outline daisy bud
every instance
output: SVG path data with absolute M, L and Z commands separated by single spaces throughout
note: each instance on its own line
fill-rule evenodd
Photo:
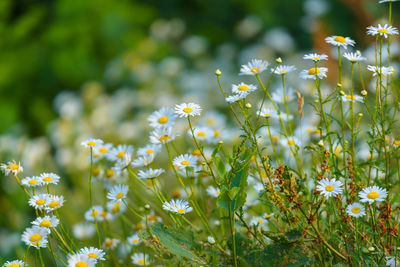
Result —
M 320 102 L 318 100 L 314 100 L 314 103 L 317 104 Z
M 208 236 L 208 242 L 211 244 L 215 244 L 215 240 L 214 237 L 210 236 Z
M 148 210 L 151 208 L 150 205 L 147 204 L 143 207 Z
M 362 96 L 367 96 L 368 92 L 366 90 L 362 90 L 361 93 Z
M 280 63 L 279 64 L 283 62 L 281 58 L 280 57 L 276 59 L 276 63 Z
M 358 113 L 359 118 L 360 117 L 363 117 L 363 113 Z
M 369 253 L 370 252 L 374 252 L 375 250 L 376 249 L 372 246 L 368 248 Z
M 319 145 L 322 149 L 324 146 L 323 139 L 322 141 L 321 139 L 318 143 L 318 147 Z
M 337 86 L 338 88 L 342 88 L 342 84 L 338 83 Z
M 221 69 L 220 71 L 218 68 L 215 72 L 215 75 L 219 76 L 222 75 Z
M 345 92 L 341 90 L 339 93 L 342 97 L 343 96 L 345 95 Z
M 246 109 L 247 107 L 248 109 L 252 108 L 252 105 L 250 103 L 246 103 L 245 107 L 246 105 Z
M 218 143 L 221 145 L 224 143 L 221 139 Z

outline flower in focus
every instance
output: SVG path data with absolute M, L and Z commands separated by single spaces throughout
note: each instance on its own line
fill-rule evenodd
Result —
M 242 65 L 240 71 L 239 75 L 256 75 L 261 73 L 265 70 L 266 70 L 269 64 L 267 61 L 253 59 L 246 65 Z
M 28 246 L 32 246 L 37 248 L 38 249 L 42 247 L 42 248 L 46 248 L 48 242 L 47 237 L 49 233 L 48 229 L 36 226 L 34 226 L 30 228 L 27 228 L 24 232 L 22 236 L 22 241 L 26 243 Z
M 141 179 L 150 179 L 155 178 L 159 176 L 166 171 L 163 169 L 155 169 L 149 168 L 148 170 L 142 171 L 144 170 L 139 170 L 138 173 L 138 178 Z
M 378 202 L 385 201 L 383 200 L 387 197 L 387 193 L 386 189 L 378 187 L 379 186 L 371 186 L 366 188 L 365 188 L 361 191 L 358 193 L 361 202 L 367 202 L 370 204 L 371 204 L 376 201 Z
M 30 206 L 34 207 L 35 209 L 39 209 L 46 208 L 49 202 L 50 195 L 48 194 L 38 194 L 40 195 L 35 195 L 30 198 L 28 202 Z
M 52 211 L 59 208 L 63 206 L 63 204 L 65 201 L 63 196 L 59 196 L 49 195 L 48 202 L 46 208 L 45 208 L 47 212 Z
M 236 94 L 229 96 L 225 98 L 225 101 L 231 104 L 245 98 L 248 95 L 244 94 Z
M 117 201 L 121 202 L 122 200 L 126 198 L 127 194 L 129 191 L 129 187 L 126 185 L 118 184 L 120 185 L 115 185 L 115 186 L 111 188 L 107 195 L 107 198 L 113 201 Z
M 335 46 L 342 47 L 346 50 L 348 45 L 353 46 L 355 45 L 355 41 L 349 38 L 350 37 L 336 36 L 332 36 L 325 38 L 326 43 L 331 44 Z
M 61 177 L 56 174 L 52 173 L 41 173 L 40 176 L 42 184 L 46 185 L 51 184 L 57 184 L 59 182 L 60 178 Z
M 337 181 L 334 179 L 328 180 L 330 179 L 324 178 L 318 182 L 316 189 L 321 192 L 321 194 L 325 196 L 325 198 L 330 198 L 331 196 L 334 197 L 342 193 L 343 189 L 342 187 L 343 185 L 341 181 Z
M 81 142 L 81 145 L 87 148 L 92 148 L 92 149 L 99 145 L 100 145 L 104 143 L 101 139 L 91 139 Z
M 174 213 L 179 214 L 185 214 L 191 211 L 192 211 L 192 207 L 190 207 L 188 202 L 183 200 L 172 200 L 169 202 L 164 202 L 163 206 L 162 206 L 164 210 L 167 210 Z
M 272 72 L 278 75 L 284 75 L 290 72 L 295 70 L 297 68 L 294 66 L 280 65 L 275 69 L 271 69 L 271 73 Z
M 50 230 L 49 228 L 53 228 L 58 226 L 59 222 L 59 221 L 56 216 L 46 216 L 44 217 L 39 217 L 32 222 L 32 224 Z
M 180 118 L 184 117 L 195 116 L 199 116 L 201 112 L 202 109 L 201 108 L 198 104 L 192 103 L 184 103 L 175 106 L 175 112 Z
M 324 54 L 320 54 L 312 53 L 311 54 L 307 54 L 303 56 L 303 59 L 307 60 L 311 60 L 315 62 L 317 62 L 323 60 L 327 60 L 328 58 L 328 56 Z
M 150 144 L 148 145 L 147 145 L 138 149 L 137 151 L 137 155 L 140 156 L 150 156 L 148 155 L 154 156 L 158 153 L 159 153 L 161 149 L 161 145 Z
M 188 154 L 184 154 L 174 158 L 173 163 L 174 165 L 183 170 L 189 167 L 193 167 L 192 168 L 196 166 L 198 158 L 192 155 Z
M 374 36 L 377 35 L 383 36 L 388 39 L 388 35 L 397 35 L 399 34 L 398 30 L 394 27 L 390 26 L 387 24 L 386 24 L 383 26 L 382 27 L 379 23 L 377 27 L 372 26 L 368 26 L 367 29 L 367 34 L 370 35 Z
M 354 217 L 361 217 L 365 215 L 365 208 L 360 204 L 355 202 L 355 203 L 348 205 L 346 209 L 346 213 L 351 216 Z
M 32 187 L 41 186 L 42 184 L 42 179 L 40 177 L 36 176 L 31 176 L 33 177 L 25 177 L 25 178 L 21 180 L 21 184 L 28 187 Z
M 172 127 L 174 124 L 177 117 L 173 109 L 164 107 L 159 110 L 155 111 L 148 117 L 148 121 L 149 121 L 151 127 L 155 128 L 166 127 Z
M 172 132 L 172 128 L 170 127 L 168 128 L 162 128 L 156 129 L 150 133 L 150 142 L 153 144 L 161 144 L 168 143 L 175 139 L 178 135 L 177 134 Z
M 245 95 L 246 96 L 252 92 L 258 89 L 257 88 L 255 85 L 250 84 L 248 85 L 242 82 L 243 83 L 236 84 L 232 84 L 232 93 L 241 95 Z

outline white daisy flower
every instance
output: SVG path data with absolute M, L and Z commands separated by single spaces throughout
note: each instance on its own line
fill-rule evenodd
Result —
M 56 175 L 58 174 L 50 173 L 44 173 L 40 174 L 40 179 L 41 177 L 42 184 L 46 185 L 51 184 L 58 184 L 59 180 L 60 180 L 60 176 Z
M 86 140 L 82 142 L 81 141 L 81 145 L 87 148 L 92 148 L 92 149 L 99 145 L 102 145 L 104 142 L 100 139 L 90 139 Z
M 105 218 L 106 220 L 111 219 L 116 216 L 125 212 L 126 210 L 126 206 L 121 202 L 109 201 L 108 203 L 107 201 L 106 207 L 108 212 L 104 213 L 103 211 L 103 214 L 105 214 L 107 218 Z
M 367 68 L 369 71 L 373 72 L 373 76 L 381 75 L 384 76 L 390 75 L 394 73 L 394 68 L 389 66 L 390 67 L 386 67 L 382 66 L 382 68 L 370 65 L 368 65 Z
M 313 80 L 317 79 L 317 76 L 320 80 L 328 76 L 326 74 L 328 70 L 328 69 L 324 67 L 313 67 L 307 70 L 304 70 L 300 72 L 299 77 L 303 79 L 313 79 Z
M 400 0 L 381 0 L 377 3 L 393 2 L 396 2 Z
M 271 96 L 274 101 L 275 102 L 282 103 L 289 102 L 294 99 L 295 93 L 293 89 L 294 88 L 286 88 L 286 94 L 284 94 L 283 88 L 280 88 L 272 92 Z
M 261 112 L 259 111 L 257 111 L 257 115 L 260 116 L 267 118 L 278 118 L 278 114 L 277 114 L 276 110 L 271 109 L 267 108 L 262 108 Z
M 376 201 L 379 202 L 384 201 L 387 196 L 387 190 L 383 188 L 381 188 L 377 186 L 372 186 L 365 188 L 361 191 L 358 193 L 361 202 L 367 202 L 370 204 L 371 204 Z
M 95 259 L 95 261 L 100 260 L 104 261 L 105 259 L 104 257 L 106 253 L 101 249 L 100 249 L 93 247 L 84 247 L 79 250 L 79 254 L 86 256 L 91 259 Z
M 107 158 L 111 161 L 117 161 L 126 160 L 127 156 L 129 158 L 131 158 L 134 150 L 133 146 L 129 145 L 118 145 L 117 147 L 113 147 L 109 152 L 107 155 Z
M 150 144 L 138 149 L 137 152 L 137 156 L 146 156 L 150 155 L 154 156 L 161 151 L 161 145 Z
M 148 117 L 148 121 L 149 121 L 151 127 L 155 128 L 166 127 L 172 127 L 174 124 L 177 117 L 173 109 L 164 107 L 159 110 L 155 111 Z
M 212 128 L 225 126 L 226 122 L 226 117 L 223 115 L 215 111 L 207 111 L 200 119 L 199 123 L 200 125 L 204 125 Z
M 97 221 L 102 221 L 103 219 L 103 217 L 101 216 L 104 212 L 103 206 L 97 205 L 95 206 L 94 206 L 87 211 L 86 211 L 84 216 L 87 221 L 94 222 L 95 218 L 96 220 Z
M 268 221 L 263 218 L 264 217 L 257 216 L 255 217 L 254 217 L 250 220 L 249 224 L 252 226 L 256 226 L 257 227 L 259 226 L 265 229 L 268 228 Z
M 136 246 L 140 244 L 141 243 L 141 239 L 140 239 L 138 234 L 136 234 L 138 233 L 134 234 L 128 237 L 127 240 L 128 244 L 130 244 Z
M 27 228 L 24 232 L 22 236 L 22 241 L 26 243 L 28 246 L 32 246 L 38 248 L 36 249 L 42 248 L 46 248 L 48 242 L 47 238 L 48 234 L 49 234 L 48 229 L 36 226 L 34 226 L 30 228 Z
M 347 53 L 346 51 L 343 56 L 351 62 L 356 62 L 365 61 L 366 59 L 366 58 L 362 56 L 360 52 L 352 53 L 353 52 Z
M 220 194 L 221 193 L 219 188 L 211 186 L 208 186 L 206 190 L 207 194 L 212 197 L 217 198 Z
M 54 228 L 58 226 L 59 222 L 59 221 L 56 216 L 46 216 L 42 217 L 39 217 L 35 219 L 32 223 L 34 225 L 48 229 L 50 231 L 49 227 L 50 228 Z
M 214 237 L 210 236 L 208 236 L 207 239 L 208 243 L 212 244 L 216 244 L 214 243 L 216 242 Z
M 365 215 L 365 210 L 364 206 L 363 206 L 359 203 L 355 202 L 355 203 L 348 205 L 346 209 L 346 213 L 351 216 L 354 217 L 361 217 Z
M 258 89 L 257 88 L 255 85 L 251 84 L 249 84 L 249 85 L 242 82 L 238 84 L 232 84 L 232 93 L 237 94 L 243 94 L 247 96 L 250 93 Z
M 400 266 L 400 263 L 395 256 L 387 256 L 385 257 L 386 261 L 386 266 L 392 267 L 396 267 Z
M 292 71 L 296 70 L 296 67 L 294 66 L 280 65 L 275 69 L 272 68 L 271 71 L 272 72 L 278 75 L 284 75 Z
M 377 35 L 383 36 L 388 39 L 388 35 L 397 35 L 399 34 L 398 30 L 394 27 L 390 26 L 387 24 L 386 24 L 383 26 L 382 27 L 379 23 L 377 27 L 372 26 L 368 26 L 367 29 L 367 34 L 370 35 L 374 36 Z
M 268 220 L 275 214 L 273 213 L 265 213 L 263 216 L 264 219 Z
M 358 95 L 344 95 L 342 96 L 341 97 L 343 102 L 352 102 L 354 103 L 359 102 L 363 103 L 363 97 Z
M 163 144 L 168 143 L 175 139 L 178 135 L 179 134 L 174 133 L 171 127 L 167 128 L 160 128 L 156 129 L 150 133 L 150 142 L 153 144 Z
M 331 44 L 335 46 L 342 47 L 346 50 L 348 45 L 353 46 L 355 45 L 355 41 L 349 38 L 350 37 L 336 36 L 331 36 L 326 38 L 325 37 L 325 41 L 329 44 Z
M 343 185 L 341 181 L 338 181 L 334 179 L 328 180 L 330 179 L 324 178 L 318 182 L 316 189 L 321 192 L 322 195 L 326 198 L 334 197 L 342 193 L 343 189 L 342 187 Z
M 294 136 L 288 136 L 287 138 L 279 140 L 281 145 L 285 147 L 291 148 L 295 148 L 296 146 L 301 147 L 300 139 Z
M 192 211 L 192 207 L 190 207 L 188 202 L 183 200 L 174 200 L 174 199 L 169 202 L 164 202 L 163 206 L 162 206 L 164 210 L 167 210 L 174 213 L 179 214 L 185 214 L 191 211 Z
M 200 106 L 198 104 L 192 103 L 184 103 L 180 104 L 177 104 L 175 107 L 175 112 L 180 118 L 184 117 L 195 116 L 199 116 L 202 110 Z
M 163 169 L 155 169 L 149 168 L 148 170 L 142 171 L 144 170 L 139 170 L 138 173 L 138 178 L 141 179 L 150 179 L 155 178 L 159 176 L 166 171 Z
M 206 141 L 213 137 L 214 133 L 213 130 L 208 127 L 197 127 L 193 129 L 194 135 L 194 137 L 198 140 L 202 141 Z M 192 137 L 192 132 L 189 128 L 188 133 L 188 135 Z
M 96 233 L 96 229 L 94 225 L 89 223 L 76 223 L 78 224 L 74 224 L 72 228 L 74 237 L 80 240 L 88 239 L 92 237 Z
M 57 209 L 63 206 L 63 204 L 65 201 L 63 196 L 59 196 L 49 195 L 48 202 L 46 208 L 45 208 L 47 212 L 49 212 Z
M 151 261 L 148 254 L 140 253 L 134 253 L 131 257 L 132 263 L 135 265 L 150 265 Z
M 113 201 L 117 201 L 121 202 L 124 198 L 125 199 L 129 191 L 129 186 L 120 184 L 119 185 L 115 185 L 109 192 L 108 191 L 107 198 Z
M 21 180 L 21 184 L 28 187 L 33 187 L 40 186 L 42 185 L 42 181 L 40 177 L 36 176 L 31 176 L 33 177 L 25 177 L 25 178 Z
M 303 59 L 307 60 L 311 60 L 315 62 L 318 62 L 322 60 L 328 60 L 328 56 L 324 54 L 320 54 L 312 53 L 311 54 L 307 54 L 303 56 Z
M 102 144 L 98 144 L 100 145 L 94 147 L 93 150 L 93 158 L 96 160 L 98 160 L 107 156 L 107 155 L 111 150 L 113 147 L 113 145 L 109 143 Z
M 20 163 L 16 163 L 15 161 L 10 161 L 6 163 L 8 164 L 1 164 L 0 167 L 4 174 L 7 176 L 11 173 L 15 176 L 19 174 L 17 173 L 23 172 L 23 169 Z
M 198 158 L 192 155 L 188 154 L 184 154 L 174 158 L 173 163 L 174 165 L 180 169 L 184 170 L 185 169 L 188 167 L 195 167 L 197 164 Z
M 36 209 L 42 209 L 46 208 L 49 202 L 50 195 L 48 194 L 38 194 L 40 195 L 35 195 L 30 198 L 28 202 L 30 206 L 34 207 Z
M 248 95 L 244 94 L 234 94 L 236 95 L 232 95 L 225 98 L 225 101 L 231 104 L 245 98 Z
M 119 239 L 111 238 L 106 238 L 104 242 L 102 247 L 107 250 L 116 248 L 116 247 L 120 242 L 120 240 Z
M 74 255 L 69 255 L 67 265 L 68 263 L 68 267 L 94 267 L 96 264 L 96 260 L 92 258 L 90 258 L 86 255 L 80 254 L 72 254 Z
M 3 267 L 22 267 L 27 266 L 23 261 L 19 260 L 16 260 L 12 261 L 8 261 L 4 263 Z
M 254 59 L 248 63 L 246 64 L 248 65 L 242 65 L 240 71 L 239 75 L 256 75 L 261 73 L 265 70 L 266 70 L 269 64 L 267 61 L 266 61 Z

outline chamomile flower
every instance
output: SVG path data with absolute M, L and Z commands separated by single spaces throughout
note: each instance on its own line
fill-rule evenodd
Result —
M 122 161 L 126 159 L 127 157 L 131 158 L 134 150 L 133 146 L 129 145 L 119 145 L 116 147 L 112 148 L 108 154 L 107 153 L 107 158 L 111 161 Z
M 52 173 L 44 173 L 40 174 L 40 177 L 43 185 L 53 184 L 57 184 L 59 182 L 60 178 L 61 177 L 56 174 Z
M 351 62 L 353 63 L 363 61 L 367 60 L 366 59 L 366 58 L 362 56 L 360 52 L 357 51 L 356 53 L 350 52 L 351 53 L 345 52 L 343 56 Z
M 106 238 L 104 242 L 102 247 L 107 250 L 116 248 L 116 247 L 120 242 L 120 240 L 119 239 L 111 238 Z
M 18 175 L 18 173 L 23 172 L 23 169 L 20 163 L 16 163 L 15 161 L 10 161 L 6 163 L 8 164 L 1 164 L 0 167 L 1 169 L 7 177 L 11 172 L 14 176 Z
M 177 117 L 173 109 L 169 108 L 162 108 L 159 110 L 155 111 L 148 117 L 148 121 L 149 121 L 151 127 L 155 128 L 166 127 L 172 127 L 174 124 Z
M 106 157 L 113 147 L 113 145 L 109 143 L 102 144 L 98 144 L 100 145 L 94 147 L 93 152 L 93 156 L 94 160 L 98 160 L 102 158 Z
M 171 127 L 167 128 L 158 128 L 151 132 L 150 135 L 150 142 L 153 144 L 163 144 L 168 143 L 175 139 L 178 135 L 179 134 L 174 133 Z
M 381 0 L 377 3 L 393 2 L 396 2 L 400 0 Z
M 307 54 L 303 56 L 303 59 L 307 60 L 311 60 L 315 62 L 318 62 L 322 60 L 328 60 L 328 56 L 324 54 L 320 54 L 312 53 L 311 54 Z
M 141 179 L 150 179 L 155 178 L 159 176 L 166 171 L 163 169 L 155 169 L 149 168 L 148 170 L 142 171 L 144 170 L 139 170 L 138 173 L 138 178 Z
M 140 148 L 137 151 L 137 156 L 147 156 L 149 155 L 154 156 L 158 153 L 159 153 L 161 149 L 161 145 L 150 144 Z
M 140 253 L 134 253 L 131 257 L 132 263 L 135 265 L 148 265 L 152 262 L 151 261 L 148 254 Z
M 299 77 L 303 79 L 312 79 L 314 80 L 318 78 L 321 79 L 322 79 L 328 76 L 326 74 L 328 70 L 328 69 L 324 67 L 313 67 L 307 70 L 304 70 L 300 72 Z
M 183 170 L 189 167 L 195 167 L 197 164 L 198 158 L 192 155 L 188 154 L 184 154 L 174 158 L 173 163 L 178 168 Z
M 3 267 L 22 267 L 27 266 L 23 261 L 19 260 L 16 260 L 12 261 L 8 261 L 4 263 Z
M 342 187 L 343 185 L 341 181 L 338 181 L 334 179 L 328 180 L 330 179 L 324 178 L 318 182 L 316 189 L 321 192 L 321 194 L 325 196 L 325 198 L 330 198 L 331 196 L 334 197 L 342 193 L 343 189 Z
M 148 155 L 146 156 L 142 156 L 137 158 L 133 161 L 131 162 L 131 166 L 136 168 L 137 167 L 142 167 L 147 166 L 153 162 L 154 160 L 154 156 L 152 155 Z
M 383 67 L 385 66 L 380 67 L 372 66 L 373 65 L 368 65 L 367 68 L 369 71 L 373 72 L 373 76 L 381 75 L 384 76 L 390 75 L 394 73 L 394 68 L 389 66 L 390 67 Z
M 271 96 L 274 101 L 280 103 L 290 102 L 290 101 L 294 99 L 294 97 L 295 93 L 293 89 L 289 87 L 290 88 L 286 88 L 286 92 L 284 94 L 284 90 L 281 88 L 272 92 Z
M 82 240 L 90 238 L 96 233 L 96 229 L 94 225 L 93 224 L 85 223 L 78 223 L 73 225 L 72 229 L 74 237 L 80 240 Z
M 264 217 L 256 216 L 251 219 L 249 223 L 250 223 L 250 225 L 258 227 L 259 226 L 265 229 L 268 228 L 268 221 L 263 218 Z
M 393 142 L 393 146 L 397 148 L 399 148 L 400 146 L 400 140 L 394 140 Z
M 297 69 L 296 68 L 295 66 L 280 65 L 275 69 L 271 69 L 271 73 L 272 72 L 275 74 L 280 75 L 284 75 Z
M 182 103 L 184 104 L 179 104 L 175 106 L 175 112 L 180 118 L 184 117 L 195 116 L 199 116 L 201 112 L 202 109 L 201 108 L 198 104 L 192 103 Z
M 269 220 L 274 214 L 275 213 L 265 213 L 263 216 L 263 217 L 265 220 Z
M 226 124 L 226 117 L 223 115 L 217 112 L 213 111 L 207 111 L 200 119 L 199 124 L 202 125 L 206 126 L 211 128 L 222 127 Z
M 86 255 L 80 254 L 72 254 L 74 255 L 69 255 L 68 260 L 68 267 L 94 267 L 96 264 L 96 260 L 92 258 L 90 258 Z
M 210 139 L 213 135 L 213 130 L 207 127 L 197 127 L 193 129 L 194 137 L 198 140 L 202 141 L 206 141 Z M 189 128 L 188 133 L 189 135 L 193 137 L 192 132 Z
M 209 196 L 217 198 L 220 194 L 221 192 L 219 191 L 221 190 L 216 187 L 210 186 L 208 186 L 206 190 L 206 191 Z
M 232 84 L 232 93 L 237 94 L 242 94 L 247 96 L 250 93 L 258 89 L 257 88 L 255 85 L 249 84 L 249 85 L 242 82 L 238 84 Z
M 352 102 L 354 103 L 359 102 L 363 103 L 363 97 L 358 95 L 344 95 L 342 96 L 341 97 L 343 102 Z
M 86 140 L 82 142 L 81 141 L 81 145 L 87 148 L 92 148 L 93 150 L 96 146 L 101 145 L 104 143 L 103 140 L 99 139 L 89 139 L 87 140 Z
M 261 73 L 265 70 L 266 70 L 269 64 L 267 61 L 266 61 L 254 59 L 245 65 L 242 65 L 240 71 L 239 75 L 256 75 Z
M 361 191 L 358 193 L 361 202 L 367 202 L 370 204 L 371 204 L 376 201 L 378 202 L 385 201 L 383 200 L 387 197 L 387 193 L 386 189 L 378 187 L 379 186 L 371 186 L 366 188 L 365 188 Z
M 140 239 L 138 234 L 134 234 L 130 236 L 127 239 L 128 244 L 136 246 L 140 244 L 141 243 L 141 239 Z
M 350 37 L 336 36 L 332 36 L 325 38 L 326 43 L 331 44 L 335 46 L 342 47 L 346 50 L 348 45 L 353 46 L 355 45 L 355 41 L 349 38 Z
M 245 98 L 248 95 L 244 94 L 236 94 L 229 96 L 225 98 L 225 101 L 231 104 Z
M 388 39 L 388 35 L 397 35 L 399 34 L 398 30 L 394 27 L 390 26 L 387 24 L 386 24 L 383 26 L 382 27 L 379 23 L 377 27 L 372 26 L 368 26 L 367 29 L 367 34 L 370 35 L 374 36 L 377 35 L 383 36 Z
M 104 211 L 103 207 L 99 205 L 95 205 L 97 206 L 94 206 L 87 211 L 86 211 L 84 216 L 87 221 L 94 222 L 96 218 L 97 221 L 101 221 L 102 219 L 101 215 Z
M 280 139 L 280 142 L 282 146 L 290 148 L 295 148 L 297 146 L 301 147 L 300 139 L 294 136 L 288 136 L 288 137 L 284 139 Z
M 63 196 L 58 196 L 50 195 L 48 199 L 48 202 L 46 208 L 45 208 L 47 212 L 49 212 L 57 209 L 63 206 L 63 204 L 65 201 Z
M 36 176 L 31 176 L 33 177 L 25 177 L 25 178 L 21 180 L 22 185 L 29 187 L 33 187 L 40 186 L 42 185 L 42 181 L 40 177 Z
M 262 108 L 261 112 L 259 111 L 257 111 L 257 115 L 260 116 L 267 118 L 278 118 L 278 115 L 276 111 L 272 109 L 266 108 Z
M 105 257 L 105 252 L 101 249 L 100 249 L 93 247 L 84 247 L 79 250 L 79 254 L 82 255 L 86 256 L 91 259 L 94 259 L 97 263 L 97 260 L 101 260 L 103 261 L 105 260 L 104 255 Z
M 109 199 L 113 201 L 117 201 L 121 202 L 124 198 L 125 199 L 129 191 L 129 187 L 126 185 L 118 184 L 120 185 L 116 185 L 108 192 L 107 197 Z
M 32 246 L 38 248 L 36 249 L 42 248 L 46 248 L 48 242 L 47 238 L 48 234 L 49 234 L 48 229 L 36 226 L 34 226 L 30 228 L 27 228 L 24 232 L 22 236 L 22 241 L 26 243 L 28 246 Z
M 346 209 L 346 213 L 351 216 L 354 217 L 361 217 L 365 215 L 365 210 L 364 206 L 363 206 L 359 203 L 355 202 L 355 203 L 348 205 Z
M 59 221 L 56 216 L 46 216 L 42 217 L 39 217 L 35 219 L 32 223 L 34 225 L 45 228 L 49 230 L 51 230 L 48 228 L 54 228 L 58 226 L 59 222 Z
M 215 242 L 216 242 L 214 237 L 210 236 L 208 236 L 207 239 L 208 243 L 212 244 L 210 245 L 215 244 Z
M 167 210 L 174 213 L 179 214 L 185 214 L 191 211 L 192 211 L 192 207 L 190 207 L 188 202 L 183 200 L 179 200 L 172 200 L 169 202 L 164 202 L 163 206 L 162 206 L 164 210 Z
M 50 195 L 48 194 L 38 194 L 40 195 L 35 195 L 30 198 L 28 202 L 30 206 L 34 207 L 36 209 L 42 209 L 46 208 L 49 202 Z

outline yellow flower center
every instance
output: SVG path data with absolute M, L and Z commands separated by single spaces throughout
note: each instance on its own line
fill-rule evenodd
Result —
M 310 68 L 308 72 L 309 75 L 315 75 L 320 73 L 320 72 L 319 68 L 315 67 L 314 68 Z
M 135 244 L 139 243 L 139 239 L 134 239 L 133 238 L 132 243 Z
M 275 136 L 271 137 L 271 140 L 274 142 L 278 142 L 279 141 L 279 137 Z
M 101 170 L 101 169 L 97 167 L 93 169 L 93 176 L 96 177 L 100 174 Z
M 15 163 L 12 163 L 8 165 L 8 169 L 14 170 L 18 170 L 19 169 L 19 165 Z
M 91 141 L 86 144 L 89 146 L 96 146 L 96 142 L 92 141 Z
M 185 209 L 179 209 L 177 212 L 181 214 L 184 214 L 185 213 Z
M 167 135 L 164 135 L 159 138 L 160 142 L 165 142 L 171 137 Z
M 346 39 L 342 36 L 337 36 L 333 39 L 337 42 L 342 43 L 346 43 Z
M 154 149 L 148 149 L 147 151 L 146 149 L 146 154 L 150 154 L 154 153 Z
M 257 67 L 255 67 L 251 69 L 252 74 L 253 73 L 257 73 L 259 70 L 259 68 Z
M 164 124 L 168 122 L 168 117 L 164 116 L 161 116 L 158 120 L 158 121 L 160 124 Z
M 46 227 L 47 228 L 51 226 L 51 221 L 47 220 L 43 220 L 40 224 L 40 227 Z
M 186 166 L 190 164 L 190 161 L 186 160 L 184 160 L 180 163 L 185 166 Z
M 214 130 L 214 137 L 218 137 L 220 134 L 221 133 L 217 130 Z
M 202 131 L 201 131 L 196 134 L 200 137 L 206 137 L 206 133 Z
M 48 182 L 52 182 L 53 180 L 53 178 L 49 176 L 47 176 L 43 178 L 43 181 Z
M 292 140 L 288 140 L 288 145 L 290 146 L 294 146 L 296 144 L 294 140 L 290 139 Z
M 40 199 L 36 201 L 36 204 L 38 205 L 42 205 L 46 202 L 45 201 L 44 199 Z
M 122 159 L 126 153 L 127 152 L 122 151 L 118 153 L 117 154 L 116 156 L 120 159 Z
M 120 202 L 116 202 L 111 210 L 112 213 L 115 214 L 119 212 L 120 210 L 121 204 Z
M 278 72 L 286 74 L 287 72 L 287 70 L 283 69 Z
M 219 196 L 221 192 L 219 191 L 216 192 L 217 196 Z
M 99 150 L 99 152 L 104 154 L 108 152 L 108 149 L 104 147 L 101 147 Z
M 35 243 L 41 240 L 42 238 L 43 237 L 39 234 L 33 234 L 32 236 L 31 234 L 30 241 L 33 243 Z
M 259 225 L 260 224 L 263 224 L 263 219 L 262 221 L 261 219 L 257 221 Z
M 209 118 L 206 120 L 206 124 L 210 126 L 212 126 L 215 122 L 215 118 L 211 118 L 213 117 Z
M 91 258 L 97 258 L 98 257 L 97 254 L 93 253 L 88 253 L 88 257 Z
M 313 60 L 320 60 L 320 58 L 318 57 L 313 57 Z
M 346 99 L 350 100 L 354 100 L 357 98 L 353 95 L 354 96 L 350 95 L 348 95 L 347 94 Z
M 107 247 L 111 247 L 113 245 L 113 241 L 111 240 L 106 240 L 105 243 L 106 248 Z
M 395 146 L 400 146 L 400 140 L 395 140 L 394 143 Z
M 12 267 L 20 267 L 20 265 L 15 263 L 14 263 L 8 266 Z
M 190 113 L 193 112 L 193 109 L 189 107 L 187 107 L 182 110 L 186 113 Z
M 106 173 L 105 174 L 106 178 L 110 178 L 114 175 L 114 171 L 115 170 L 110 169 L 106 170 Z
M 201 156 L 201 151 L 199 149 L 195 149 L 192 151 L 192 155 L 197 156 Z
M 245 85 L 240 85 L 238 88 L 239 91 L 248 91 L 249 90 L 249 86 Z
M 370 199 L 375 199 L 379 197 L 381 195 L 377 192 L 371 192 L 367 194 L 367 197 Z
M 116 198 L 118 199 L 122 199 L 120 198 L 124 197 L 124 193 L 120 192 L 116 194 Z
M 99 212 L 96 210 L 92 210 L 92 212 L 90 214 L 91 217 L 96 217 L 97 216 Z
M 139 259 L 138 262 L 140 265 L 146 265 L 149 263 L 144 259 Z
M 271 216 L 272 215 L 268 214 L 264 216 L 265 219 L 269 219 Z
M 264 113 L 264 117 L 269 118 L 271 117 L 271 114 L 268 113 Z
M 386 29 L 378 29 L 377 31 L 380 33 L 388 33 L 388 30 Z
M 76 263 L 75 267 L 88 267 L 88 264 L 87 263 L 83 261 L 78 261 L 80 262 Z
M 361 212 L 361 209 L 358 207 L 353 207 L 351 210 L 352 213 L 357 214 Z
M 35 180 L 31 180 L 27 183 L 31 185 L 36 185 L 38 182 Z
M 54 201 L 50 203 L 49 206 L 51 208 L 55 208 L 59 206 L 60 204 L 56 201 Z
M 327 185 L 325 188 L 326 191 L 330 192 L 334 190 L 334 186 L 332 185 Z

